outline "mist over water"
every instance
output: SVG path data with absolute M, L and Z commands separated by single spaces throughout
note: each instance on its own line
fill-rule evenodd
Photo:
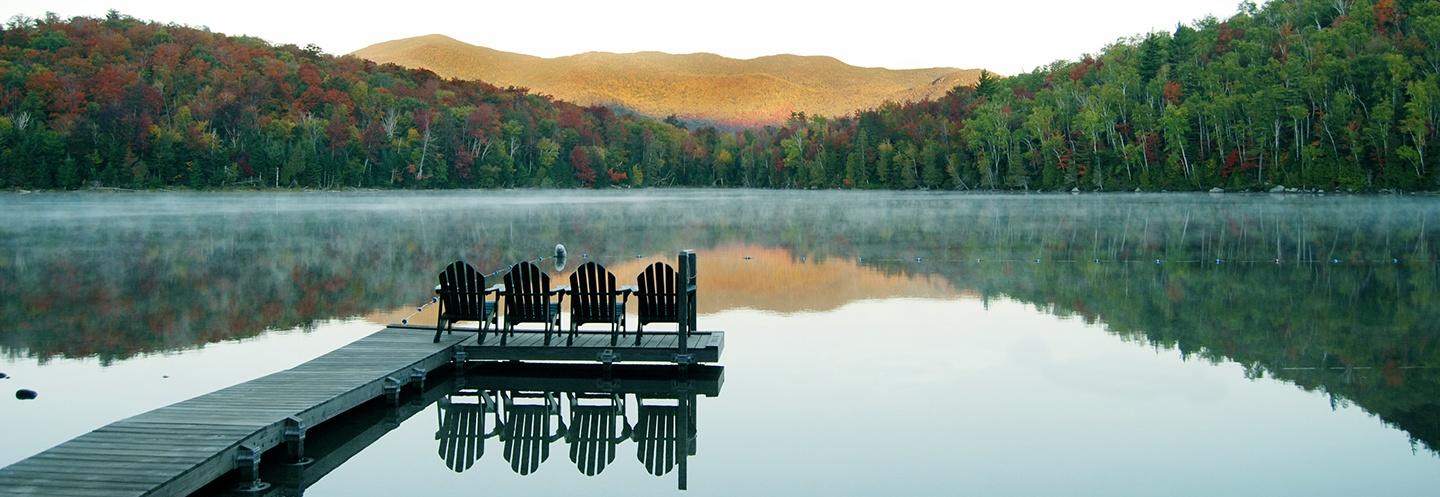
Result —
M 925 494 L 960 489 L 1012 495 L 1080 488 L 1107 495 L 1254 493 L 1333 495 L 1360 488 L 1414 496 L 1440 485 L 1440 329 L 1440 204 L 1433 197 L 1173 194 L 999 195 L 936 193 L 658 190 L 621 192 L 61 193 L 0 195 L 0 364 L 6 388 L 40 384 L 38 402 L 0 401 L 1 434 L 17 441 L 0 450 L 3 465 L 119 418 L 296 364 L 407 315 L 429 298 L 440 268 L 460 258 L 487 273 L 567 247 L 570 267 L 595 259 L 628 283 L 642 265 L 694 248 L 699 255 L 701 328 L 727 330 L 725 392 L 701 401 L 689 494 L 828 492 L 860 496 L 902 487 Z M 381 488 L 435 491 L 473 487 L 482 478 L 500 490 L 671 493 L 675 484 L 649 475 L 628 454 L 599 477 L 585 477 L 563 460 L 564 447 L 533 476 L 514 475 L 495 449 L 470 471 L 456 474 L 434 457 L 436 414 L 431 405 L 316 485 L 311 495 L 372 494 Z M 374 479 L 399 457 L 413 477 L 382 485 Z M 1102 460 L 1140 464 L 1152 478 L 1132 482 Z M 1073 486 L 1055 488 L 1022 476 L 1037 471 L 1063 476 Z M 1230 475 L 1237 486 L 1192 483 L 1196 472 Z M 98 382 L 114 389 L 84 394 L 72 386 Z

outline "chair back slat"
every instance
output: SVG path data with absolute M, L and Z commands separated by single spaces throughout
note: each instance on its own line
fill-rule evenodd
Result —
M 506 290 L 505 299 L 505 313 L 507 322 L 543 322 L 551 318 L 549 309 L 550 295 L 550 277 L 534 264 L 529 262 L 522 262 L 512 266 L 504 277 Z
M 666 322 L 679 322 L 676 286 L 676 273 L 673 267 L 662 262 L 657 262 L 645 268 L 637 278 L 639 309 L 639 318 L 641 323 Z
M 485 281 L 484 275 L 475 270 L 473 266 L 462 261 L 455 261 L 447 266 L 439 275 L 440 290 L 439 294 L 445 314 L 452 317 L 467 317 L 478 319 L 484 315 Z
M 602 266 L 592 261 L 581 265 L 570 277 L 570 285 L 572 294 L 571 307 L 571 318 L 574 323 L 612 322 L 615 318 L 615 298 L 616 280 L 615 275 Z

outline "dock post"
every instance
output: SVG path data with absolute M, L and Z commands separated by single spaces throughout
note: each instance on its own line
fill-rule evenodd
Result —
M 680 284 L 677 290 L 677 311 L 679 315 L 678 336 L 679 355 L 688 355 L 688 339 L 695 326 L 695 302 L 697 285 L 696 264 L 696 257 L 693 250 L 683 250 L 678 255 L 678 269 Z
M 236 463 L 240 472 L 240 480 L 235 491 L 248 493 L 261 492 L 270 488 L 270 484 L 260 480 L 260 462 L 262 450 L 252 446 L 243 444 L 239 447 Z
M 386 376 L 383 388 L 384 393 L 392 406 L 399 405 L 399 398 L 400 390 L 404 383 L 399 379 L 392 376 Z
M 412 368 L 410 378 L 410 382 L 417 383 L 419 390 L 424 391 L 424 384 L 427 374 L 425 370 L 421 368 Z
M 285 418 L 283 425 L 284 442 L 286 446 L 287 464 L 294 466 L 301 466 L 311 464 L 314 460 L 304 456 L 304 445 L 307 428 L 303 420 L 295 416 Z

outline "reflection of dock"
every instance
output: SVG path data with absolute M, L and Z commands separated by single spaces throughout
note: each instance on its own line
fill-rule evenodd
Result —
M 303 448 L 305 431 L 383 394 L 397 394 L 401 386 L 423 379 L 428 372 L 452 361 L 456 345 L 466 336 L 456 335 L 432 344 L 430 334 L 389 327 L 294 368 L 128 418 L 100 428 L 0 470 L 0 495 L 77 496 L 117 496 L 186 495 L 239 468 L 244 484 L 255 484 L 261 453 L 284 444 L 298 453 Z

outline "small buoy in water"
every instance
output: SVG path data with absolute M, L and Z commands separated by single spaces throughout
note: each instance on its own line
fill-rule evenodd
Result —
M 1223 259 L 1218 258 L 1216 259 L 1215 260 L 1215 264 L 1218 265 L 1223 264 Z
M 557 244 L 554 249 L 555 257 L 559 258 L 563 258 L 567 256 L 567 251 L 563 244 Z
M 857 258 L 857 261 L 863 263 L 864 261 L 864 260 L 863 256 Z
M 35 391 L 27 389 L 21 389 L 16 391 L 15 395 L 16 399 L 21 400 L 31 400 L 36 398 L 38 394 Z
M 803 256 L 803 255 L 799 257 L 799 261 L 801 262 L 805 262 L 806 260 L 806 256 Z
M 752 260 L 752 256 L 749 256 L 747 255 L 743 257 L 743 260 Z
M 1278 265 L 1279 264 L 1281 263 L 1281 259 L 1277 258 L 1275 260 L 1274 258 L 1274 263 Z
M 1094 258 L 1093 261 L 1094 263 L 1098 263 L 1101 261 L 1097 258 Z
M 438 302 L 438 296 L 434 297 L 433 296 L 431 302 L 434 303 L 434 302 Z
M 590 257 L 588 253 L 582 253 L 582 258 L 585 259 L 589 259 Z
M 923 262 L 923 258 L 921 257 L 915 257 L 915 262 Z
M 8 378 L 8 375 L 2 372 L 0 372 L 0 379 L 4 379 Z
M 1040 259 L 1039 258 L 1035 258 L 1034 261 L 1034 263 L 1038 264 L 1040 263 Z
M 976 264 L 977 263 L 983 262 L 983 259 L 981 258 L 977 258 L 976 260 Z
M 1331 260 L 1332 264 L 1339 264 L 1340 262 L 1341 261 L 1337 258 Z
M 636 259 L 640 259 L 643 257 L 639 254 L 637 254 L 633 257 Z
M 423 310 L 423 306 L 421 306 L 416 308 L 417 311 L 421 311 Z
M 1154 263 L 1157 265 L 1159 265 L 1162 263 L 1161 259 L 1155 259 Z
M 163 380 L 164 379 L 168 379 L 170 377 L 167 375 L 162 375 Z
M 1397 258 L 1392 258 L 1392 264 L 1399 264 L 1399 259 Z M 4 378 L 3 373 L 0 373 L 0 378 Z

